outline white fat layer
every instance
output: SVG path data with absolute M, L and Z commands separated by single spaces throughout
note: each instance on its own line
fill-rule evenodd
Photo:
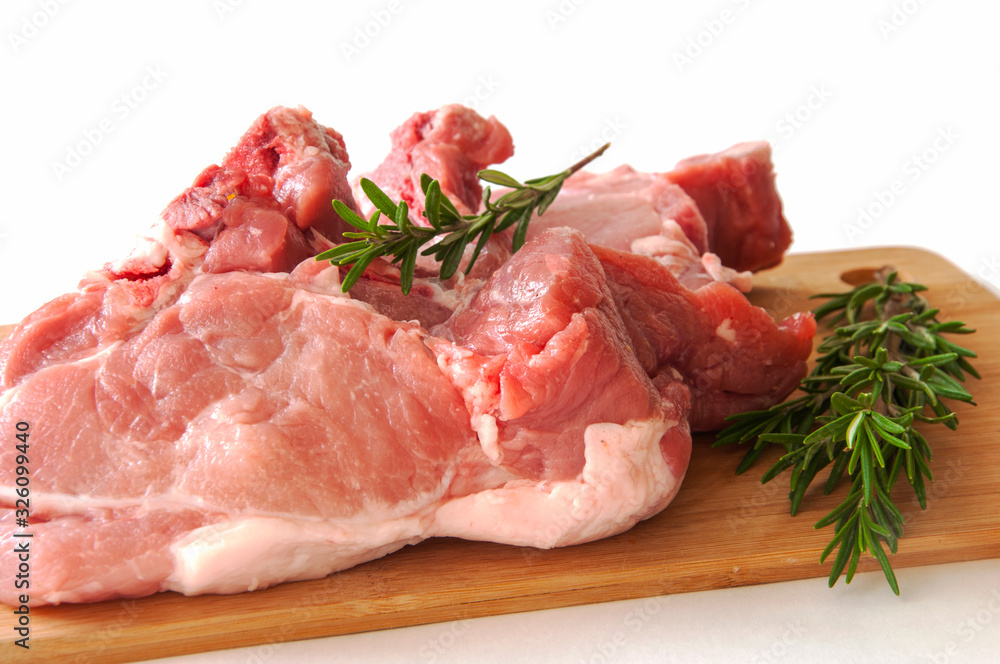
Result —
M 720 258 L 715 254 L 709 252 L 701 255 L 701 263 L 704 270 L 713 280 L 728 283 L 742 292 L 749 293 L 753 284 L 753 274 L 749 271 L 738 272 L 730 268 L 723 265 Z
M 328 293 L 311 289 L 297 288 L 293 292 L 290 306 L 284 311 L 284 315 L 289 315 L 301 307 L 308 308 L 316 306 L 317 301 L 336 306 L 350 307 L 367 311 L 375 311 L 370 305 L 362 301 L 353 299 L 347 294 L 340 294 L 338 286 L 332 300 Z
M 341 291 L 340 269 L 332 264 L 327 267 L 308 279 L 297 284 L 302 289 L 329 296 L 347 298 L 351 297 L 348 294 Z
M 678 423 L 659 419 L 624 424 L 598 423 L 589 425 L 585 432 L 585 465 L 580 475 L 572 480 L 526 484 L 522 481 L 511 482 L 503 487 L 452 500 L 438 510 L 430 536 L 450 536 L 545 548 L 587 542 L 623 532 L 640 520 L 656 514 L 674 497 L 682 478 L 673 476 L 658 444 L 663 435 Z
M 476 414 L 471 417 L 471 424 L 473 429 L 476 433 L 483 451 L 490 460 L 495 464 L 499 462 L 501 454 L 498 438 L 498 427 L 495 419 L 491 414 Z
M 734 328 L 733 328 L 731 319 L 727 318 L 720 324 L 716 327 L 715 333 L 717 336 L 731 343 L 736 341 L 736 333 Z
M 31 499 L 33 512 L 50 517 L 84 514 L 88 512 L 110 509 L 128 509 L 138 507 L 148 510 L 159 509 L 184 509 L 201 510 L 205 508 L 204 502 L 192 496 L 171 493 L 154 496 L 130 497 L 123 498 L 101 497 L 45 491 L 32 488 Z M 2 486 L 0 490 L 0 504 L 13 504 L 16 489 L 12 486 Z
M 432 536 L 450 536 L 546 548 L 590 541 L 614 535 L 657 513 L 674 497 L 682 478 L 673 476 L 661 452 L 659 439 L 678 422 L 654 420 L 619 425 L 610 423 L 591 424 L 585 431 L 585 467 L 576 479 L 556 482 L 527 483 L 523 480 L 510 481 L 502 487 L 465 496 L 396 519 L 358 522 L 343 520 L 312 521 L 285 518 L 239 517 L 194 530 L 170 546 L 175 568 L 163 588 L 186 594 L 242 592 L 289 581 L 314 579 L 384 555 Z
M 130 260 L 145 259 L 150 265 L 157 266 L 162 266 L 166 262 L 168 254 L 167 249 L 161 241 L 150 237 L 136 236 L 134 248 L 126 259 L 118 261 L 112 264 L 118 269 Z
M 164 589 L 190 595 L 210 592 L 228 594 L 264 588 L 283 582 L 313 579 L 383 556 L 404 546 L 422 540 L 427 517 L 414 516 L 380 523 L 356 524 L 336 521 L 314 522 L 270 518 L 242 517 L 196 529 L 171 545 L 170 552 L 174 559 L 174 570 L 164 583 Z

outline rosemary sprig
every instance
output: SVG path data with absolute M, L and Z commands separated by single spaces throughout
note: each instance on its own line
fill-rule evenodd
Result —
M 331 203 L 343 220 L 359 230 L 344 232 L 344 237 L 352 240 L 317 255 L 315 260 L 329 260 L 336 265 L 353 264 L 342 282 L 342 292 L 348 291 L 375 258 L 392 255 L 392 263 L 400 263 L 400 285 L 403 293 L 408 294 L 412 285 L 418 250 L 433 239 L 443 235 L 441 240 L 422 251 L 420 255 L 433 255 L 440 264 L 440 279 L 447 279 L 455 274 L 468 243 L 477 242 L 465 270 L 467 274 L 492 235 L 513 227 L 512 248 L 515 252 L 524 244 L 528 225 L 533 214 L 542 215 L 555 199 L 566 179 L 602 154 L 611 144 L 606 144 L 560 173 L 520 182 L 506 174 L 490 168 L 477 173 L 483 181 L 512 189 L 493 202 L 489 185 L 483 191 L 483 211 L 478 214 L 463 215 L 441 190 L 440 183 L 426 174 L 421 175 L 421 186 L 425 199 L 424 216 L 431 226 L 416 225 L 409 218 L 409 209 L 405 202 L 396 203 L 371 180 L 362 177 L 359 185 L 376 208 L 370 219 L 365 220 L 337 199 Z M 391 222 L 379 223 L 383 215 Z
M 933 452 L 914 423 L 940 423 L 954 430 L 959 421 L 944 399 L 974 403 L 972 395 L 961 385 L 967 375 L 980 377 L 969 361 L 975 353 L 946 339 L 944 335 L 973 333 L 960 321 L 938 322 L 937 313 L 919 293 L 927 287 L 902 281 L 888 267 L 879 273 L 877 282 L 862 285 L 846 293 L 816 295 L 828 300 L 814 311 L 817 319 L 829 317 L 828 325 L 835 330 L 820 343 L 816 368 L 800 384 L 801 396 L 766 410 L 745 413 L 728 418 L 732 423 L 719 433 L 714 446 L 755 441 L 736 470 L 744 473 L 770 444 L 783 446 L 785 453 L 762 477 L 764 484 L 789 469 L 791 514 L 796 514 L 811 482 L 824 467 L 832 466 L 823 490 L 829 495 L 846 476 L 851 485 L 846 499 L 813 526 L 818 529 L 834 525 L 834 536 L 820 557 L 822 563 L 837 549 L 828 582 L 831 588 L 846 569 L 846 583 L 852 581 L 862 553 L 867 551 L 878 561 L 894 594 L 900 590 L 882 543 L 894 554 L 905 520 L 889 495 L 900 475 L 904 473 L 922 508 L 926 508 L 926 481 L 934 479 L 929 466 Z

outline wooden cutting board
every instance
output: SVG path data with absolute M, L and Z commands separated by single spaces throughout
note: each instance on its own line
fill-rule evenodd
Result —
M 788 516 L 786 478 L 762 486 L 758 481 L 767 461 L 741 477 L 733 474 L 744 450 L 737 447 L 712 449 L 709 435 L 695 438 L 691 466 L 678 496 L 664 512 L 621 535 L 594 543 L 549 551 L 451 539 L 431 540 L 318 581 L 293 583 L 243 595 L 184 597 L 170 592 L 135 600 L 31 609 L 31 651 L 22 653 L 13 646 L 11 611 L 3 611 L 0 649 L 4 661 L 120 662 L 260 644 L 262 656 L 276 642 L 582 604 L 824 576 L 829 568 L 817 561 L 832 531 L 814 531 L 811 525 L 842 499 L 841 493 L 808 495 L 797 518 Z M 906 517 L 906 531 L 893 562 L 895 568 L 1000 557 L 1000 361 L 1000 301 L 976 281 L 936 255 L 909 247 L 788 256 L 782 267 L 758 275 L 751 299 L 781 317 L 812 307 L 808 294 L 847 289 L 839 275 L 890 264 L 930 287 L 928 298 L 942 309 L 941 319 L 962 319 L 979 333 L 959 340 L 979 352 L 978 368 L 984 378 L 969 385 L 980 406 L 957 408 L 962 423 L 956 436 L 943 427 L 924 428 L 935 454 L 927 511 L 921 511 L 904 482 L 896 502 Z M 872 560 L 863 559 L 861 570 L 878 569 Z

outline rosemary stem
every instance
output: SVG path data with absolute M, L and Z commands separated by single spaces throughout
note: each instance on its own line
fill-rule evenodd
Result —
M 566 169 L 567 174 L 572 175 L 602 155 L 610 147 L 611 143 L 609 142 L 603 145 L 593 152 Z

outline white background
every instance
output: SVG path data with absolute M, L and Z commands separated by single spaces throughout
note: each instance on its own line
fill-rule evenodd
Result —
M 366 0 L 348 3 L 188 0 L 165 3 L 6 0 L 0 10 L 0 88 L 3 92 L 0 239 L 0 322 L 15 322 L 46 300 L 72 288 L 83 272 L 123 255 L 203 167 L 218 162 L 258 114 L 275 105 L 306 105 L 320 122 L 343 132 L 355 169 L 376 166 L 388 148 L 388 132 L 413 112 L 462 101 L 502 120 L 514 136 L 517 153 L 504 168 L 519 178 L 557 172 L 607 137 L 614 143 L 595 170 L 626 162 L 645 170 L 667 170 L 680 158 L 760 137 L 773 140 L 779 187 L 799 252 L 889 244 L 916 245 L 938 251 L 991 288 L 1000 284 L 997 190 L 1000 102 L 998 91 L 1000 4 L 986 1 L 851 0 L 818 3 L 787 0 L 717 0 L 699 3 L 590 0 L 484 3 L 443 0 Z M 542 661 L 983 661 L 1000 650 L 1000 563 L 903 570 L 904 599 L 892 598 L 878 578 L 829 591 L 819 581 L 664 598 L 654 617 L 616 646 L 614 637 L 641 601 L 330 640 L 324 652 L 375 661 L 527 659 Z M 301 645 L 267 652 L 271 661 L 303 657 Z M 218 661 L 247 661 L 248 653 L 235 653 Z

